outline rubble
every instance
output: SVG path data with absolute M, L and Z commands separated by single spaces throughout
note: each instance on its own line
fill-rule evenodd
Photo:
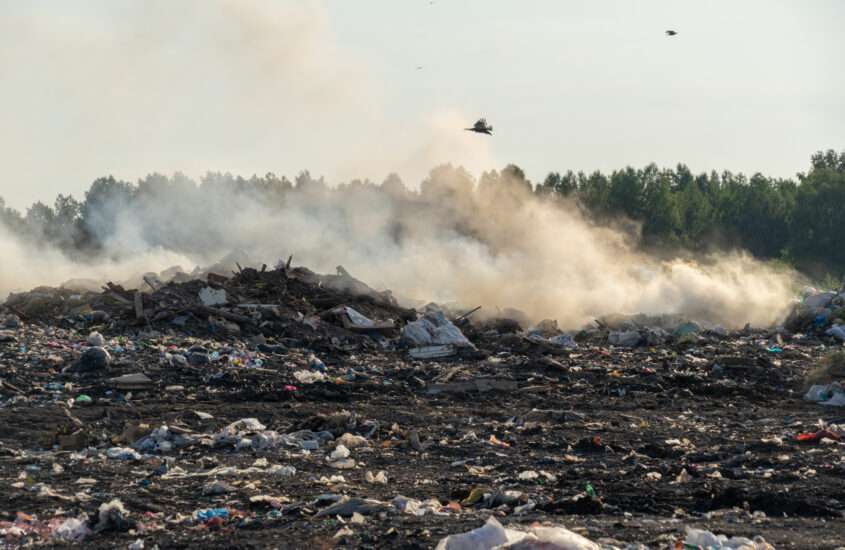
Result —
M 402 307 L 392 293 L 373 289 L 341 268 L 329 276 L 289 265 L 248 267 L 147 274 L 133 286 L 128 281 L 78 289 L 44 287 L 13 295 L 0 309 L 0 479 L 6 496 L 0 517 L 0 543 L 9 547 L 81 542 L 91 548 L 226 546 L 239 536 L 255 547 L 298 546 L 485 548 L 665 548 L 707 546 L 723 548 L 837 547 L 845 507 L 845 463 L 842 459 L 845 392 L 836 327 L 844 326 L 839 293 L 809 292 L 782 326 L 733 330 L 678 316 L 612 315 L 571 331 L 548 319 L 533 325 L 519 312 L 430 305 L 419 310 Z

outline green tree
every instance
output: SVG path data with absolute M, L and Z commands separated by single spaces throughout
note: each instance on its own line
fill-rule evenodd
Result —
M 94 181 L 86 194 L 85 200 L 81 207 L 81 226 L 84 232 L 86 243 L 90 246 L 97 247 L 101 246 L 104 240 L 115 234 L 121 213 L 125 211 L 130 203 L 133 196 L 133 188 L 131 184 L 117 180 L 112 175 Z
M 629 166 L 623 170 L 613 172 L 610 179 L 607 197 L 607 210 L 614 214 L 621 214 L 634 219 L 641 219 L 643 214 L 644 190 L 644 184 L 640 173 Z
M 646 245 L 662 245 L 677 246 L 680 242 L 678 234 L 681 224 L 681 217 L 677 202 L 671 188 L 671 179 L 665 174 L 657 173 L 656 167 L 651 168 L 647 167 L 646 172 L 644 196 L 644 214 L 643 237 Z
M 845 233 L 845 152 L 838 155 L 831 150 L 817 153 L 812 157 L 812 167 L 809 173 L 799 175 L 800 185 L 797 190 L 795 209 L 790 226 L 791 245 L 790 249 L 791 255 L 800 261 L 810 263 L 815 270 L 821 264 L 831 265 L 840 275 L 845 272 L 845 245 L 842 240 Z

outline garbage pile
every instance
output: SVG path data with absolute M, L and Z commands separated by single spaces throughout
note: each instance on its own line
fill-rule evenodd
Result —
M 303 267 L 291 268 L 289 264 L 281 264 L 274 269 L 240 268 L 228 276 L 211 271 L 198 278 L 182 277 L 163 284 L 153 273 L 143 277 L 147 288 L 131 289 L 109 282 L 98 292 L 80 292 L 66 288 L 39 287 L 31 291 L 10 295 L 2 306 L 22 320 L 81 330 L 94 325 L 112 331 L 144 327 L 190 334 L 216 336 L 221 338 L 260 335 L 268 337 L 294 333 L 299 337 L 307 337 L 302 330 L 313 333 L 311 337 L 351 336 L 357 334 L 395 334 L 402 322 L 415 320 L 416 312 L 400 307 L 389 291 L 379 292 L 350 276 L 342 267 L 338 267 L 338 275 L 319 275 Z
M 140 286 L 75 282 L 74 288 L 41 288 L 13 295 L 0 309 L 0 481 L 5 497 L 0 508 L 0 544 L 7 547 L 84 543 L 88 548 L 228 547 L 237 539 L 256 547 L 620 549 L 840 547 L 845 509 L 845 416 L 836 408 L 845 402 L 845 356 L 835 335 L 824 334 L 838 320 L 837 296 L 823 302 L 830 324 L 801 326 L 803 333 L 780 327 L 732 330 L 674 316 L 604 316 L 580 330 L 564 330 L 551 318 L 534 324 L 516 310 L 496 312 L 434 304 L 407 309 L 389 291 L 377 291 L 340 268 L 326 276 L 285 262 L 275 266 L 147 274 Z M 817 299 L 804 299 L 800 308 L 823 307 Z
M 841 342 L 845 342 L 845 288 L 839 291 L 822 291 L 812 288 L 806 288 L 803 293 L 802 299 L 795 303 L 789 315 L 784 323 L 785 328 L 794 333 L 823 334 L 837 339 Z

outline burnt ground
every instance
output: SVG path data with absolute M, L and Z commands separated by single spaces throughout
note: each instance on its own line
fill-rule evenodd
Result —
M 680 347 L 628 350 L 588 345 L 551 354 L 525 341 L 518 352 L 489 337 L 476 336 L 480 354 L 436 362 L 409 360 L 403 352 L 336 348 L 316 353 L 327 365 L 328 382 L 300 384 L 291 373 L 308 366 L 310 350 L 296 349 L 264 354 L 261 368 L 241 367 L 221 360 L 200 366 L 172 365 L 164 353 L 198 344 L 191 338 L 138 333 L 123 341 L 111 340 L 115 359 L 106 372 L 62 375 L 60 368 L 78 355 L 84 335 L 71 330 L 26 324 L 13 332 L 15 340 L 0 344 L 4 382 L 0 412 L 0 513 L 7 522 L 23 511 L 34 533 L 4 539 L 10 548 L 28 541 L 51 542 L 43 521 L 96 513 L 98 504 L 118 497 L 128 510 L 128 525 L 113 525 L 83 542 L 87 548 L 126 547 L 140 537 L 148 548 L 331 548 L 432 548 L 441 537 L 479 526 L 493 513 L 507 526 L 545 522 L 564 525 L 593 539 L 671 548 L 690 524 L 728 535 L 763 536 L 778 548 L 834 548 L 845 544 L 845 469 L 840 441 L 798 443 L 796 434 L 816 431 L 819 419 L 835 423 L 845 412 L 801 400 L 802 376 L 825 350 L 818 341 L 794 342 L 777 355 L 764 350 L 765 335 L 751 333 Z M 332 442 L 310 453 L 291 447 L 243 451 L 200 438 L 247 416 L 282 434 L 306 429 L 368 434 L 368 446 L 351 449 L 352 469 L 335 469 L 326 463 Z M 127 427 L 142 423 L 175 427 L 200 439 L 184 447 L 130 461 L 106 458 L 105 452 Z M 336 515 L 318 515 L 330 500 L 319 495 L 374 498 L 382 503 L 358 525 Z M 228 466 L 247 468 L 260 459 L 297 468 L 293 476 L 254 471 L 207 477 L 182 477 Z M 390 502 L 398 495 L 420 500 L 437 499 L 440 509 L 418 517 L 398 510 Z M 144 371 L 153 381 L 152 387 L 128 392 L 114 389 L 109 377 Z M 198 509 L 228 507 L 230 518 L 206 523 L 192 517 Z M 230 484 L 226 495 L 203 494 L 203 487 L 214 478 Z M 366 472 L 386 471 L 388 484 L 367 483 Z M 495 380 L 472 390 L 460 382 L 481 377 Z M 203 343 L 224 353 L 240 340 Z M 279 497 L 273 504 L 250 502 L 255 494 Z M 74 431 L 86 441 L 78 444 L 57 438 Z M 93 398 L 91 405 L 67 404 L 83 393 Z M 335 538 L 346 521 L 350 533 Z M 195 410 L 214 416 L 202 420 Z M 597 496 L 586 495 L 589 483 Z

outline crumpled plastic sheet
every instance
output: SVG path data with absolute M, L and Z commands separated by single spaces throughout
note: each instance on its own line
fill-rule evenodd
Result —
M 804 396 L 804 400 L 817 403 L 828 406 L 845 406 L 845 389 L 838 383 L 834 382 L 829 384 L 819 385 L 813 385 Z
M 133 443 L 132 447 L 137 450 L 144 453 L 159 452 L 168 452 L 175 448 L 180 448 L 188 445 L 193 442 L 196 438 L 174 433 L 165 425 L 154 430 L 149 435 L 142 438 Z
M 445 345 L 453 345 L 457 347 L 473 347 L 472 343 L 466 338 L 459 328 L 446 318 L 442 311 L 428 312 L 422 319 L 406 324 L 402 331 L 402 338 L 416 346 Z
M 767 543 L 763 537 L 757 536 L 753 540 L 743 537 L 733 537 L 729 538 L 724 535 L 717 535 L 709 531 L 687 527 L 684 545 L 694 548 L 703 548 L 707 550 L 774 550 L 773 546 Z
M 833 324 L 825 333 L 826 335 L 834 337 L 844 342 L 845 342 L 845 325 Z
M 531 528 L 526 532 L 504 528 L 495 518 L 490 517 L 484 526 L 465 533 L 449 536 L 441 540 L 435 550 L 498 550 L 502 549 L 515 550 L 601 550 L 600 546 L 586 538 L 563 527 L 541 527 Z
M 324 443 L 333 439 L 333 435 L 328 431 L 314 432 L 307 430 L 303 430 L 286 434 L 281 434 L 275 431 L 269 430 L 255 418 L 245 418 L 230 424 L 214 435 L 214 441 L 217 446 L 233 445 L 238 449 L 248 449 L 261 450 L 278 448 L 283 445 L 308 450 L 316 450 Z
M 448 536 L 438 542 L 436 550 L 614 550 L 615 546 L 601 545 L 561 526 L 547 527 L 533 527 L 523 531 L 503 527 L 494 517 L 490 517 L 483 526 L 467 532 Z M 728 537 L 724 535 L 718 535 L 706 530 L 687 527 L 684 548 L 698 548 L 708 550 L 774 550 L 773 546 L 767 543 L 761 535 L 751 539 L 744 537 Z M 629 545 L 625 548 L 648 548 L 641 545 Z

